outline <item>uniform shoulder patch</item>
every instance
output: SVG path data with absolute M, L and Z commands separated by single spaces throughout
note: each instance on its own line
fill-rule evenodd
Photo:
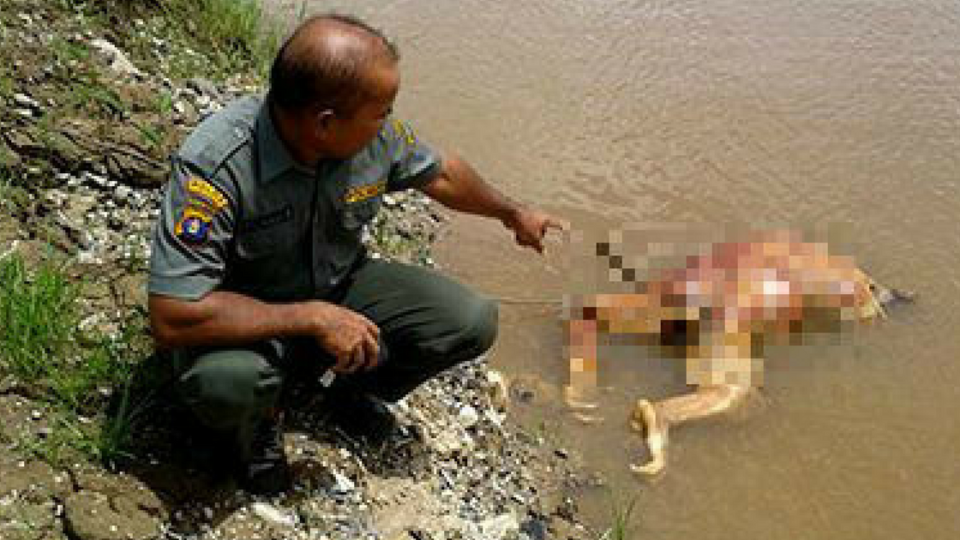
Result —
M 183 183 L 185 194 L 185 202 L 183 210 L 175 226 L 175 235 L 181 240 L 190 245 L 199 245 L 204 243 L 208 238 L 214 217 L 228 206 L 228 200 L 224 194 L 209 181 L 198 176 L 191 176 Z

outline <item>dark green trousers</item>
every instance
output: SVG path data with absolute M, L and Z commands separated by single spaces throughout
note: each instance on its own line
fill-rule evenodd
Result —
M 480 356 L 492 346 L 497 334 L 497 311 L 495 303 L 476 294 L 457 282 L 432 270 L 417 266 L 369 259 L 358 266 L 351 276 L 328 300 L 363 314 L 380 328 L 381 364 L 372 371 L 355 374 L 338 374 L 334 385 L 339 389 L 369 393 L 388 401 L 396 401 L 433 376 L 454 365 Z M 176 393 L 201 424 L 213 430 L 234 433 L 244 446 L 248 443 L 257 424 L 277 406 L 285 384 L 303 378 L 319 378 L 335 361 L 311 339 L 277 339 L 244 347 L 187 351 L 176 354 Z

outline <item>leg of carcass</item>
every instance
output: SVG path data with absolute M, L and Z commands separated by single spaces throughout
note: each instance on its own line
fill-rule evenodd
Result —
M 565 388 L 565 400 L 570 407 L 576 410 L 591 410 L 596 408 L 597 376 L 597 326 L 596 321 L 588 320 L 572 320 L 567 323 L 567 343 L 569 363 L 570 384 Z
M 716 415 L 729 411 L 744 400 L 749 387 L 736 385 L 712 385 L 698 387 L 696 391 L 689 394 L 669 398 L 653 404 L 646 400 L 639 400 L 633 413 L 632 422 L 634 429 L 645 432 L 646 441 L 652 460 L 644 465 L 632 465 L 631 469 L 637 473 L 647 475 L 658 474 L 666 465 L 666 452 L 669 428 L 686 422 Z
M 690 421 L 705 418 L 727 412 L 736 406 L 742 403 L 748 392 L 748 387 L 737 385 L 722 384 L 698 387 L 693 393 L 665 399 L 655 404 L 657 411 L 664 421 L 673 426 Z

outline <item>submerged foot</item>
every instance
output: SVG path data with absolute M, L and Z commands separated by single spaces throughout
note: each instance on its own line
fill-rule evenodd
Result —
M 574 418 L 583 424 L 589 425 L 601 423 L 604 418 L 596 413 L 599 405 L 594 391 L 588 393 L 571 385 L 564 386 L 563 396 L 564 402 L 570 410 Z
M 564 387 L 563 397 L 567 406 L 576 411 L 595 411 L 599 406 L 596 398 L 595 391 L 587 392 L 572 385 L 568 385 Z
M 660 473 L 666 467 L 666 450 L 668 434 L 668 425 L 659 418 L 653 405 L 647 400 L 642 399 L 637 401 L 631 420 L 631 424 L 636 431 L 645 432 L 645 439 L 651 457 L 650 461 L 643 465 L 631 464 L 630 468 L 635 473 L 647 476 L 652 476 Z

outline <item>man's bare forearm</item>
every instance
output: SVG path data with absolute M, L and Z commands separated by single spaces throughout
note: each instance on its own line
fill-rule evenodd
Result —
M 152 294 L 149 301 L 151 324 L 155 340 L 160 347 L 220 346 L 245 344 L 273 338 L 313 334 L 316 330 L 316 308 L 308 303 L 271 304 L 246 296 L 230 292 L 216 291 L 197 301 L 188 301 Z
M 454 155 L 444 157 L 442 171 L 438 178 L 422 189 L 426 194 L 449 208 L 459 211 L 498 219 L 509 226 L 522 207 L 482 179 L 478 173 L 465 161 Z

